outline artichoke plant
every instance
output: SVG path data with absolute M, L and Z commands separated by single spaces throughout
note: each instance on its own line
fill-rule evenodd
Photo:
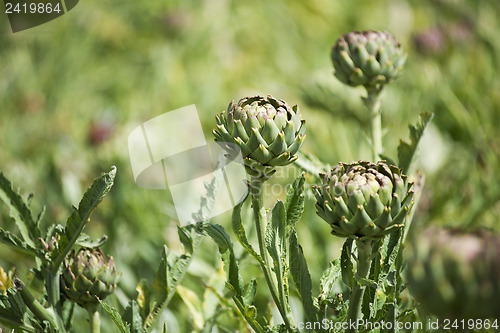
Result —
M 101 249 L 81 248 L 77 253 L 73 250 L 64 262 L 62 277 L 63 286 L 63 290 L 66 296 L 72 301 L 87 309 L 98 304 L 98 299 L 102 300 L 111 294 L 116 287 L 121 273 L 117 273 L 113 259 L 110 255 L 107 261 Z
M 413 196 L 412 185 L 397 167 L 380 162 L 376 164 L 365 161 L 360 161 L 347 164 L 342 162 L 336 166 L 328 173 L 320 173 L 321 185 L 312 187 L 317 201 L 316 205 L 317 214 L 331 226 L 333 235 L 352 238 L 358 240 L 373 240 L 378 239 L 394 230 L 403 226 L 405 219 L 413 204 Z
M 444 319 L 497 318 L 500 311 L 500 237 L 483 232 L 469 233 L 459 230 L 431 228 L 422 233 L 414 241 L 408 254 L 408 280 L 411 293 L 421 303 L 421 307 L 426 311 Z
M 331 57 L 335 70 L 335 75 L 339 80 L 348 85 L 353 86 L 364 85 L 367 89 L 372 88 L 380 87 L 396 78 L 401 74 L 402 68 L 406 60 L 406 55 L 397 41 L 394 36 L 387 32 L 377 31 L 366 31 L 360 32 L 354 31 L 341 36 L 332 48 Z
M 216 115 L 217 126 L 214 130 L 215 140 L 229 151 L 234 153 L 232 146 L 236 145 L 241 151 L 245 164 L 247 172 L 253 176 L 265 178 L 271 175 L 275 167 L 287 165 L 297 159 L 297 153 L 305 139 L 305 120 L 301 120 L 301 115 L 297 106 L 290 107 L 285 101 L 276 99 L 270 95 L 266 97 L 261 96 L 245 97 L 236 102 L 232 101 L 229 105 L 227 111 Z

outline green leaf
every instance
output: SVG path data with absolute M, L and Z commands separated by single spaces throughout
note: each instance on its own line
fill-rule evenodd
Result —
M 296 287 L 303 306 L 306 319 L 310 322 L 318 322 L 317 315 L 318 308 L 314 306 L 312 294 L 312 283 L 306 260 L 304 256 L 302 248 L 298 242 L 297 236 L 295 230 L 292 230 L 290 237 L 290 245 L 289 243 L 290 251 L 290 264 L 289 264 L 292 277 Z
M 33 218 L 28 204 L 12 187 L 12 183 L 6 178 L 2 172 L 0 172 L 0 199 L 9 207 L 10 215 L 14 220 L 24 242 L 34 248 L 36 247 L 35 243 L 40 236 L 40 230 Z
M 299 220 L 303 212 L 304 208 L 304 201 L 305 199 L 304 194 L 304 190 L 305 178 L 303 174 L 297 178 L 292 185 L 289 190 L 287 196 L 285 200 L 285 206 L 287 221 L 287 226 L 290 228 L 294 227 Z
M 376 254 L 372 261 L 370 268 L 369 278 L 364 281 L 367 288 L 366 288 L 362 303 L 362 310 L 365 318 L 375 318 L 378 307 L 377 290 L 379 285 L 378 283 L 381 270 L 381 262 L 382 258 L 380 252 L 373 250 Z M 356 277 L 359 284 L 360 279 Z
M 78 208 L 73 207 L 73 212 L 70 217 L 69 217 L 63 233 L 59 242 L 59 248 L 52 253 L 54 259 L 54 263 L 52 269 L 52 273 L 56 274 L 63 260 L 70 251 L 80 235 L 83 229 L 88 222 L 91 215 L 97 206 L 109 191 L 113 185 L 116 173 L 116 169 L 114 166 L 109 173 L 104 173 L 94 181 L 91 187 L 84 194 Z
M 131 300 L 125 309 L 125 310 L 122 317 L 125 322 L 130 325 L 130 332 L 133 333 L 142 333 L 143 331 L 143 319 L 140 314 L 140 308 L 136 301 L 135 300 Z
M 203 223 L 203 229 L 216 243 L 222 256 L 222 259 L 224 263 L 224 269 L 226 272 L 226 285 L 236 306 L 249 325 L 258 333 L 262 332 L 266 332 L 261 324 L 255 307 L 247 304 L 245 304 L 245 299 L 249 300 L 249 294 L 253 293 L 252 289 L 252 281 L 246 292 L 244 297 L 243 292 L 243 282 L 239 272 L 239 268 L 234 253 L 233 246 L 228 235 L 222 226 L 210 223 Z M 264 322 L 264 319 L 260 317 L 260 321 Z
M 234 207 L 232 217 L 232 223 L 233 231 L 237 239 L 244 249 L 251 255 L 261 264 L 263 264 L 263 260 L 259 254 L 255 251 L 253 247 L 249 242 L 247 238 L 245 229 L 242 223 L 241 216 L 241 212 L 242 206 L 246 198 Z
M 99 301 L 103 308 L 109 316 L 114 323 L 116 327 L 120 330 L 121 333 L 130 333 L 130 325 L 125 323 L 122 319 L 122 318 L 117 309 L 99 300 Z
M 255 278 L 253 278 L 247 286 L 246 285 L 244 296 L 243 294 L 243 298 L 244 304 L 248 305 L 252 305 L 256 296 L 257 282 Z
M 81 247 L 96 248 L 100 247 L 107 241 L 108 237 L 105 235 L 100 239 L 96 240 L 92 240 L 89 235 L 86 234 L 82 232 L 78 238 L 75 243 Z
M 156 322 L 159 317 L 164 311 L 175 293 L 177 287 L 184 277 L 192 259 L 192 255 L 184 254 L 177 256 L 172 255 L 166 246 L 164 246 L 161 260 L 153 282 L 153 291 L 154 299 L 151 310 L 144 323 L 144 328 L 146 332 L 151 332 L 155 327 Z M 198 230 L 199 225 L 192 224 L 181 228 L 184 235 L 188 235 L 187 240 L 189 243 L 184 244 L 185 250 L 194 252 L 198 248 L 202 238 L 201 230 Z
M 11 233 L 0 228 L 0 242 L 10 246 L 23 253 L 30 255 L 34 257 L 39 256 L 37 257 L 43 258 L 44 256 L 43 252 L 31 246 L 15 235 Z
M 208 223 L 204 223 L 204 229 L 210 237 L 214 240 L 218 247 L 223 259 L 224 263 L 224 269 L 227 275 L 227 282 L 232 288 L 237 296 L 242 296 L 242 287 L 243 283 L 239 274 L 239 269 L 238 264 L 235 257 L 232 243 L 231 243 L 229 235 L 227 234 L 222 226 L 216 224 Z
M 345 284 L 352 289 L 355 285 L 354 274 L 354 269 L 352 259 L 352 247 L 353 239 L 349 237 L 345 242 L 343 246 L 340 259 L 341 263 L 342 279 Z
M 334 291 L 334 287 L 338 280 L 341 276 L 341 268 L 340 259 L 336 259 L 331 262 L 329 267 L 323 274 L 320 280 L 321 291 L 319 297 L 320 301 L 327 300 L 332 298 L 336 295 L 333 295 Z
M 409 170 L 413 161 L 414 156 L 421 138 L 422 138 L 425 129 L 433 118 L 434 114 L 430 112 L 424 112 L 420 114 L 420 119 L 416 126 L 409 125 L 410 133 L 410 143 L 401 140 L 398 149 L 398 153 L 399 167 L 402 168 L 404 173 L 408 173 Z
M 276 269 L 281 270 L 281 262 L 282 254 L 284 254 L 284 244 L 285 234 L 286 216 L 285 207 L 282 201 L 278 200 L 272 211 L 271 220 L 267 225 L 265 239 L 266 247 L 270 255 L 274 262 Z
M 26 304 L 24 302 L 19 292 L 13 288 L 9 288 L 6 293 L 6 295 L 0 294 L 0 318 L 8 318 L 11 322 L 15 322 L 19 325 L 23 325 L 23 317 L 27 310 Z

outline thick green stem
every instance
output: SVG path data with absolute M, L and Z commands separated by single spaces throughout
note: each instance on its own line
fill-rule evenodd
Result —
M 56 318 L 57 326 L 60 332 L 65 332 L 65 325 L 62 318 L 62 307 L 60 301 L 60 275 L 58 274 L 53 275 L 49 272 L 47 275 L 46 286 L 47 287 L 48 299 L 50 305 L 54 310 L 56 314 Z
M 381 111 L 380 108 L 381 103 L 380 100 L 380 96 L 381 88 L 367 88 L 367 97 L 363 98 L 363 101 L 370 113 L 371 134 L 373 157 L 373 162 L 377 162 L 380 158 L 379 155 L 383 152 L 382 137 Z
M 51 325 L 53 329 L 57 329 L 58 327 L 55 320 L 53 315 L 44 307 L 38 302 L 25 286 L 23 282 L 19 278 L 14 278 L 12 283 L 14 288 L 20 293 L 21 297 L 26 305 L 37 319 L 42 322 L 47 321 Z
M 92 307 L 88 309 L 89 320 L 90 326 L 90 333 L 100 333 L 100 321 L 99 312 L 97 309 L 97 307 Z
M 365 292 L 366 286 L 356 282 L 349 299 L 348 318 L 347 316 L 349 327 L 346 331 L 346 333 L 356 333 L 356 329 L 351 328 L 351 323 L 355 323 L 361 318 L 362 314 L 361 315 L 362 300 Z M 358 279 L 366 279 L 369 274 L 371 263 L 372 245 L 373 241 L 364 241 L 356 240 L 357 248 L 357 270 L 356 274 Z
M 265 239 L 266 225 L 265 210 L 263 204 L 263 192 L 262 187 L 264 180 L 252 176 L 250 186 L 250 192 L 256 225 L 256 229 L 259 246 L 260 255 L 262 258 L 261 266 L 267 283 L 274 301 L 289 332 L 296 332 L 298 331 L 293 329 L 288 316 L 287 306 L 280 299 L 279 294 L 284 297 L 277 291 L 283 289 L 279 287 L 271 272 L 271 260 L 265 246 Z

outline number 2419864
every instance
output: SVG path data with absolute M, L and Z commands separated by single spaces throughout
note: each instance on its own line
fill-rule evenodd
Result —
M 21 4 L 14 4 L 6 2 L 5 4 L 6 14 L 18 13 L 22 13 L 26 14 L 29 13 L 36 14 L 34 13 L 40 14 L 45 13 L 49 14 L 54 12 L 59 14 L 61 11 L 60 4 L 58 3 L 53 6 L 51 3 L 37 3 L 33 2 L 28 4 L 25 3 Z

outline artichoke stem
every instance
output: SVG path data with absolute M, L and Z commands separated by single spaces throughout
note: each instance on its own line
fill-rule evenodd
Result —
M 91 307 L 88 309 L 90 328 L 90 333 L 100 333 L 100 319 L 99 312 L 97 309 L 97 307 Z
M 346 331 L 346 333 L 355 333 L 357 330 L 351 327 L 350 323 L 356 323 L 358 319 L 360 319 L 362 315 L 361 310 L 362 302 L 366 287 L 357 282 L 356 282 L 349 299 L 348 318 L 349 327 Z M 372 245 L 373 241 L 368 241 L 356 240 L 357 250 L 357 270 L 356 274 L 359 280 L 368 278 L 371 264 Z
M 26 305 L 37 319 L 41 321 L 45 321 L 49 323 L 53 329 L 59 329 L 59 328 L 52 314 L 37 301 L 24 284 L 20 279 L 16 277 L 12 282 L 13 288 L 17 290 L 20 293 L 21 297 Z
M 278 288 L 276 281 L 272 276 L 270 266 L 271 268 L 270 258 L 265 246 L 265 228 L 266 226 L 265 209 L 263 205 L 263 191 L 262 186 L 266 178 L 256 177 L 252 176 L 250 183 L 250 191 L 254 216 L 256 224 L 256 229 L 259 247 L 260 256 L 262 257 L 261 265 L 265 278 L 273 299 L 289 332 L 297 332 L 297 330 L 293 330 L 286 309 L 286 305 L 281 302 L 278 296 Z
M 381 114 L 380 105 L 381 107 L 380 96 L 381 88 L 367 88 L 367 97 L 363 98 L 363 101 L 370 113 L 371 134 L 373 157 L 373 162 L 377 163 L 376 162 L 380 160 L 380 155 L 383 151 L 382 138 L 382 133 Z

